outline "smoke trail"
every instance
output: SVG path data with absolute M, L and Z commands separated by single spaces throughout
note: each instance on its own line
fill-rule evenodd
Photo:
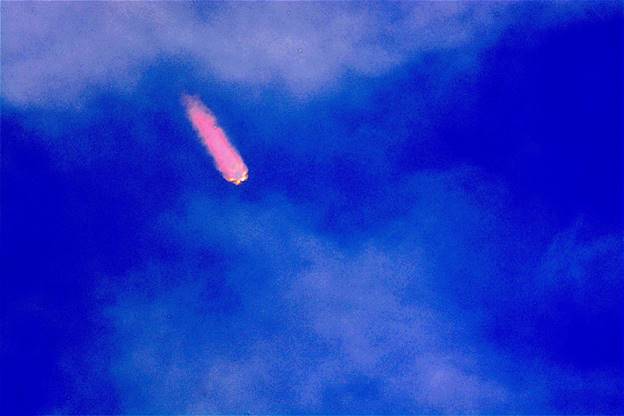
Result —
M 221 173 L 224 178 L 228 181 L 238 185 L 248 179 L 248 169 L 238 152 L 229 141 L 224 131 L 218 126 L 216 118 L 202 103 L 198 98 L 184 95 L 183 102 L 186 108 L 188 117 L 199 135 L 205 147 L 214 159 L 216 167 Z

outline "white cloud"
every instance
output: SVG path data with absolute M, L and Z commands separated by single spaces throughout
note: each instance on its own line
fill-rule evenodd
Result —
M 217 3 L 201 4 L 165 2 L 2 2 L 2 72 L 3 96 L 15 105 L 57 104 L 82 101 L 86 95 L 103 90 L 125 91 L 132 87 L 145 69 L 163 59 L 173 59 L 197 67 L 201 78 L 261 88 L 269 82 L 281 85 L 294 95 L 302 97 L 316 94 L 335 84 L 347 73 L 371 76 L 381 74 L 423 52 L 443 48 L 466 47 L 465 54 L 489 44 L 513 19 L 515 7 L 513 3 L 482 3 L 460 2 L 371 4 L 367 3 Z M 552 21 L 575 10 L 575 6 L 566 5 L 557 13 L 546 7 L 550 14 L 541 11 L 533 18 Z

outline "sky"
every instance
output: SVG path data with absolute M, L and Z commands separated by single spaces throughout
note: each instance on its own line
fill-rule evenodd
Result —
M 270 2 L 266 3 L 126 2 L 4 2 L 0 4 L 1 102 L 1 340 L 0 414 L 624 414 L 624 14 L 621 2 Z M 181 97 L 194 95 L 208 107 L 249 168 L 249 179 L 238 187 L 222 179 L 189 121 Z

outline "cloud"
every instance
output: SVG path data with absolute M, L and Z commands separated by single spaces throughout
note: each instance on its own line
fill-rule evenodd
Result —
M 622 253 L 623 238 L 611 235 L 587 241 L 582 235 L 584 230 L 583 224 L 580 220 L 571 227 L 557 234 L 550 244 L 542 260 L 540 275 L 540 279 L 544 284 L 545 288 L 552 290 L 567 287 L 576 291 L 589 283 L 599 285 L 598 279 L 603 283 L 608 283 L 609 280 L 617 280 L 621 274 L 623 265 L 617 261 L 618 257 L 617 253 Z M 593 276 L 594 283 L 587 281 L 587 276 Z M 592 307 L 591 303 L 585 306 Z
M 488 45 L 523 11 L 522 7 L 509 3 L 436 3 L 370 4 L 328 3 L 247 3 L 225 4 L 135 3 L 90 3 L 4 2 L 2 6 L 2 68 L 3 96 L 11 103 L 22 106 L 79 103 L 92 94 L 107 90 L 130 93 L 145 69 L 164 60 L 195 68 L 201 80 L 219 83 L 225 82 L 256 89 L 278 84 L 297 97 L 313 96 L 335 85 L 344 75 L 375 76 L 429 51 L 462 47 L 464 55 Z M 567 4 L 563 7 L 533 6 L 531 22 L 544 26 L 597 7 Z
M 541 261 L 536 280 L 541 290 L 536 294 L 547 301 L 538 303 L 529 317 L 535 320 L 533 335 L 550 341 L 551 349 L 548 358 L 560 364 L 590 371 L 614 371 L 619 374 L 624 365 L 624 313 L 621 308 L 624 297 L 624 235 L 616 234 L 596 236 L 588 235 L 586 227 L 579 221 L 571 227 L 555 235 Z M 562 316 L 561 306 L 567 316 Z
M 161 215 L 152 232 L 166 240 L 170 257 L 152 259 L 124 276 L 112 276 L 102 284 L 115 300 L 104 310 L 115 352 L 111 370 L 120 394 L 120 409 L 125 412 L 258 413 L 381 413 L 385 411 L 446 413 L 574 410 L 611 409 L 615 391 L 597 394 L 605 380 L 616 381 L 618 376 L 599 366 L 587 372 L 570 367 L 569 357 L 551 358 L 562 352 L 555 343 L 536 354 L 544 334 L 533 340 L 511 335 L 513 344 L 526 344 L 532 360 L 521 361 L 498 340 L 486 336 L 493 320 L 514 330 L 539 329 L 543 308 L 569 296 L 562 278 L 613 289 L 619 283 L 612 269 L 605 276 L 606 282 L 591 282 L 594 271 L 573 264 L 598 265 L 618 252 L 612 236 L 602 240 L 582 239 L 575 230 L 558 233 L 535 268 L 525 261 L 543 250 L 515 225 L 517 244 L 508 243 L 505 193 L 476 170 L 467 168 L 443 172 L 429 171 L 412 175 L 395 190 L 409 208 L 366 232 L 339 239 L 320 230 L 317 217 L 309 215 L 309 209 L 278 194 L 253 202 L 234 197 L 219 201 L 197 194 L 187 195 L 182 206 Z M 585 406 L 572 400 L 575 391 L 604 401 Z M 507 290 L 527 295 L 521 302 L 507 295 Z M 600 315 L 613 308 L 587 305 Z M 536 311 L 518 311 L 529 303 L 537 303 Z M 589 315 L 580 309 L 574 325 Z M 523 254 L 516 248 L 530 244 L 531 249 Z M 558 332 L 559 320 L 548 327 Z M 560 400 L 569 396 L 569 406 Z
M 485 206 L 461 189 L 465 170 L 453 174 L 431 172 L 414 176 L 402 193 L 418 182 L 419 196 L 407 214 L 391 220 L 363 241 L 355 236 L 342 243 L 316 229 L 319 225 L 307 216 L 308 209 L 276 195 L 257 202 L 217 201 L 198 195 L 189 196 L 183 210 L 177 209 L 162 216 L 153 231 L 170 241 L 173 259 L 140 265 L 135 272 L 108 280 L 104 286 L 112 284 L 115 301 L 105 311 L 117 353 L 113 368 L 121 396 L 121 409 L 126 412 L 262 413 L 309 412 L 384 412 L 390 407 L 407 412 L 467 412 L 514 408 L 515 391 L 509 389 L 493 368 L 500 359 L 484 340 L 474 342 L 474 319 L 457 316 L 435 294 L 434 281 L 455 279 L 452 264 L 433 266 L 432 250 L 441 250 L 440 258 L 453 258 L 459 247 L 444 245 L 453 238 L 475 238 L 483 227 L 469 228 L 460 235 L 449 227 L 433 227 L 444 235 L 426 244 L 428 230 L 417 223 L 433 214 L 444 222 L 456 216 L 473 219 L 472 208 L 488 217 Z M 489 257 L 473 265 L 477 275 L 491 267 Z M 435 214 L 430 210 L 442 199 L 448 210 Z M 393 234 L 399 225 L 403 230 L 390 241 L 384 235 Z M 200 259 L 207 255 L 213 260 L 207 264 Z

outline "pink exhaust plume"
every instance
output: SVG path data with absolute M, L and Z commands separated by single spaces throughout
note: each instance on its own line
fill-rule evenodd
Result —
M 240 155 L 234 147 L 229 141 L 224 131 L 218 126 L 216 118 L 202 103 L 198 98 L 184 95 L 183 100 L 189 118 L 195 129 L 199 135 L 205 147 L 214 159 L 216 167 L 221 173 L 224 178 L 228 181 L 238 185 L 248 179 L 248 169 Z

